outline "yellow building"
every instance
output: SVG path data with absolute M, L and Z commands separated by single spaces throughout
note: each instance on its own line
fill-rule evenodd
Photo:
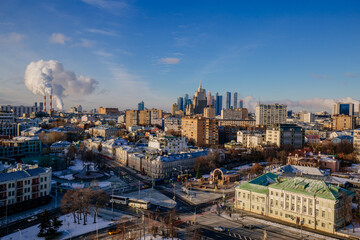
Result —
M 190 142 L 193 141 L 196 145 L 200 146 L 218 144 L 219 138 L 219 134 L 218 127 L 216 119 L 200 117 L 183 117 L 182 120 L 182 136 L 187 137 Z
M 127 110 L 126 113 L 126 128 L 129 129 L 129 127 L 130 127 L 138 125 L 139 119 L 138 111 L 136 110 Z
M 354 116 L 344 115 L 334 115 L 333 118 L 333 129 L 337 131 L 347 130 L 349 129 L 353 129 L 355 128 L 356 120 Z
M 109 108 L 99 107 L 98 112 L 100 114 L 106 115 L 110 115 L 114 114 L 112 115 L 120 114 L 119 110 L 117 109 L 119 108 Z
M 204 107 L 204 111 L 203 116 L 206 118 L 214 118 L 215 116 L 215 108 L 211 107 L 206 107 L 205 109 Z
M 320 180 L 309 179 L 300 177 L 290 178 L 279 178 L 276 174 L 270 173 L 265 174 L 235 188 L 235 208 L 244 210 L 256 213 L 306 227 L 332 233 L 341 227 L 350 222 L 352 217 L 352 200 L 354 193 L 339 187 L 330 184 Z

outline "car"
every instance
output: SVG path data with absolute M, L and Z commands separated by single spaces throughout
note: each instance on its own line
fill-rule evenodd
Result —
M 28 217 L 27 222 L 32 222 L 37 220 L 39 218 L 37 216 L 33 216 L 29 218 Z
M 215 225 L 214 230 L 222 232 L 226 231 L 225 230 L 225 228 L 221 226 L 216 226 Z
M 246 228 L 251 230 L 255 227 L 252 225 L 244 225 L 244 228 Z
M 113 235 L 118 234 L 121 232 L 121 229 L 114 227 L 115 228 L 111 228 L 107 230 L 109 235 Z

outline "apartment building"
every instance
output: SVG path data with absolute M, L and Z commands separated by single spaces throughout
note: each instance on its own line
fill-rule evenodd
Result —
M 98 114 L 105 115 L 119 115 L 120 113 L 118 109 L 119 108 L 111 108 L 99 107 L 98 112 Z
M 19 164 L 14 168 L 9 170 L 8 172 L 0 174 L 0 211 L 3 212 L 6 205 L 10 208 L 13 207 L 23 209 L 27 209 L 32 206 L 33 207 L 38 205 L 42 203 L 46 197 L 50 196 L 51 184 L 51 168 L 43 168 L 36 165 L 31 165 Z
M 250 148 L 257 148 L 257 147 L 262 145 L 265 143 L 266 135 L 266 134 L 259 131 L 238 131 L 237 134 L 237 142 L 242 144 L 243 147 Z
M 17 134 L 17 122 L 16 124 L 14 113 L 10 112 L 2 111 L 0 111 L 0 137 L 1 135 L 6 136 L 16 136 Z
M 41 143 L 38 137 L 15 137 L 12 139 L 6 139 L 0 140 L 0 157 L 12 157 L 28 155 L 33 155 L 40 154 L 41 152 Z
M 353 140 L 353 144 L 354 148 L 358 155 L 359 158 L 360 154 L 360 129 L 355 129 L 354 131 Z
M 248 118 L 248 112 L 246 108 L 237 108 L 235 109 L 222 109 L 221 112 L 221 119 L 241 120 L 244 120 Z
M 286 105 L 276 104 L 261 104 L 259 103 L 256 107 L 255 116 L 256 114 L 256 125 L 259 126 L 270 126 L 274 124 L 281 124 L 286 123 L 287 111 L 287 107 Z
M 177 154 L 181 152 L 186 151 L 188 150 L 187 143 L 187 141 L 185 137 L 166 136 L 154 136 L 150 135 L 149 138 L 148 146 L 149 150 L 152 150 L 165 152 L 173 154 Z
M 301 127 L 294 124 L 276 124 L 278 125 L 274 125 L 266 130 L 266 143 L 269 144 L 275 145 L 279 147 L 280 147 L 284 145 L 291 145 L 295 147 L 296 148 L 301 148 L 303 145 L 305 140 L 304 131 Z
M 356 120 L 355 116 L 351 116 L 342 114 L 343 115 L 334 115 L 333 118 L 333 129 L 337 131 L 341 131 L 345 130 L 354 129 L 356 125 Z
M 344 222 L 349 223 L 351 219 L 352 200 L 354 193 L 339 187 L 332 185 L 321 180 L 308 179 L 300 177 L 290 178 L 279 178 L 276 174 L 270 173 L 265 174 L 235 188 L 235 208 L 241 209 L 274 218 L 278 219 L 282 221 L 305 226 L 306 227 L 332 233 L 344 225 Z
M 184 117 L 182 120 L 182 136 L 187 138 L 189 142 L 192 141 L 197 145 L 201 146 L 206 145 L 219 144 L 219 131 L 217 121 L 216 119 L 200 117 Z

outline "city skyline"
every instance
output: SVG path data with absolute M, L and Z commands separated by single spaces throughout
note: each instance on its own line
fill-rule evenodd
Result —
M 257 3 L 233 2 L 218 4 L 213 1 L 201 2 L 175 2 L 159 1 L 155 3 L 122 1 L 84 0 L 68 2 L 58 1 L 47 2 L 1 1 L 0 6 L 3 12 L 0 16 L 0 73 L 0 104 L 30 105 L 43 100 L 43 96 L 33 94 L 25 87 L 24 78 L 26 68 L 32 62 L 55 60 L 63 65 L 64 70 L 94 79 L 93 89 L 79 98 L 75 92 L 63 92 L 65 109 L 81 104 L 86 110 L 103 106 L 136 109 L 139 102 L 144 101 L 146 106 L 170 110 L 171 103 L 175 103 L 178 97 L 188 92 L 190 100 L 200 81 L 206 90 L 212 93 L 239 92 L 238 99 L 244 99 L 244 106 L 252 110 L 260 97 L 261 102 L 287 104 L 289 109 L 325 110 L 330 111 L 336 98 L 344 102 L 354 102 L 358 97 L 357 90 L 360 86 L 357 47 L 360 35 L 355 29 L 359 24 L 359 4 L 355 0 L 340 4 L 336 2 L 304 2 L 296 4 L 283 1 L 273 3 L 261 2 Z

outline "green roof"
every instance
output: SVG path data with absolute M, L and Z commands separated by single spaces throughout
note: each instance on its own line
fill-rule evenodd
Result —
M 299 177 L 294 178 L 286 179 L 279 179 L 279 181 L 271 184 L 271 188 L 282 189 L 287 191 L 299 193 L 313 196 L 315 195 L 319 197 L 334 200 L 338 199 L 343 193 L 349 196 L 355 194 L 350 191 L 344 189 L 320 180 L 316 180 Z
M 265 174 L 264 174 L 246 183 L 237 186 L 238 189 L 242 189 L 245 190 L 259 193 L 263 194 L 267 194 L 268 192 L 268 185 L 274 183 L 278 177 L 277 175 L 270 172 Z

